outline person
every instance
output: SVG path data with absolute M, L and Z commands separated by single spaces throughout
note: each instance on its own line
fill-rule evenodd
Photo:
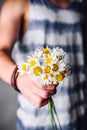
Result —
M 86 122 L 85 121 L 85 115 L 86 111 L 85 106 L 84 90 L 86 87 L 86 81 L 85 68 L 84 59 L 83 40 L 82 27 L 83 17 L 82 6 L 81 2 L 72 1 L 68 0 L 14 0 L 16 1 L 10 0 L 6 0 L 3 6 L 1 11 L 0 28 L 0 78 L 11 85 L 12 85 L 11 79 L 13 79 L 13 85 L 15 89 L 19 91 L 18 94 L 18 99 L 17 122 L 17 130 L 52 130 L 51 125 L 48 107 L 48 101 L 51 96 L 54 95 L 53 97 L 57 110 L 61 126 L 63 130 L 87 130 L 85 127 Z M 60 83 L 57 87 L 54 85 L 43 86 L 40 81 L 32 81 L 29 75 L 25 74 L 23 75 L 19 75 L 16 68 L 19 59 L 24 60 L 26 59 L 26 56 L 32 54 L 36 48 L 41 47 L 45 47 L 47 46 L 52 48 L 57 46 L 63 48 L 67 52 L 72 70 L 72 73 L 64 82 L 63 88 Z M 12 77 L 17 74 L 17 78 Z M 13 58 L 11 57 L 13 52 Z M 15 86 L 16 83 L 16 88 Z M 57 94 L 56 92 L 57 89 Z

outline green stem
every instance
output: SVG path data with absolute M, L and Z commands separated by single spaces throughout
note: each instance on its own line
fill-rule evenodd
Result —
M 57 130 L 57 128 L 54 116 L 52 105 L 52 103 L 49 99 L 49 103 L 50 115 L 52 125 L 52 129 L 55 130 Z
M 59 126 L 61 130 L 62 130 L 62 128 L 57 114 L 55 105 L 53 100 L 50 96 L 49 102 L 50 108 L 50 114 L 52 125 L 53 130 L 58 130 L 57 129 L 56 122 L 54 117 L 54 113 L 55 113 Z M 53 126 L 55 126 L 55 129 L 54 128 Z M 53 124 L 53 122 L 54 122 L 54 123 Z

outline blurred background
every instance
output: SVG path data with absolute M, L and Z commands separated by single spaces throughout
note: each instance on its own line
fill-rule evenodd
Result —
M 2 4 L 4 0 L 0 0 L 0 8 Z
M 17 94 L 9 85 L 0 80 L 0 130 L 16 130 L 16 112 L 17 104 L 16 100 Z M 4 1 L 5 0 L 0 0 L 0 10 L 2 6 L 2 5 Z
M 16 99 L 16 92 L 12 89 L 11 88 L 11 87 L 7 85 L 7 84 L 0 80 L 0 130 L 15 130 L 16 128 L 16 108 L 17 104 Z

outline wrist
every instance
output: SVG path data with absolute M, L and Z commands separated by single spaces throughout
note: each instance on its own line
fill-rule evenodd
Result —
M 17 78 L 19 74 L 18 71 L 18 67 L 16 66 L 13 71 L 11 77 L 11 84 L 12 88 L 18 92 L 20 92 L 17 86 Z

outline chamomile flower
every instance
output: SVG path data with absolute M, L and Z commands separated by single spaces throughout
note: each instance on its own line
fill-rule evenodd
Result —
M 63 58 L 64 58 L 66 54 L 63 50 L 62 48 L 56 47 L 57 48 L 53 48 L 53 54 L 52 52 L 53 56 L 55 56 L 57 60 L 63 60 Z
M 43 72 L 43 70 L 41 66 L 36 66 L 33 70 L 34 75 L 39 76 L 41 76 Z
M 44 84 L 55 83 L 55 84 L 62 81 L 68 74 L 69 72 L 69 65 L 68 67 L 65 61 L 66 57 L 66 55 L 64 51 L 62 51 L 64 50 L 58 47 L 51 49 L 47 47 L 48 48 L 40 48 L 36 49 L 36 50 L 33 54 L 32 56 L 28 56 L 28 61 L 27 59 L 28 63 L 27 64 L 22 62 L 23 63 L 19 64 L 19 72 L 23 73 L 28 72 L 31 76 L 33 80 L 37 80 L 39 78 L 42 82 Z
M 52 54 L 51 52 L 50 54 L 46 55 L 43 57 L 44 64 L 45 65 L 43 66 L 48 65 L 52 66 L 53 63 L 58 61 L 56 61 L 56 60 Z
M 36 59 L 40 57 L 41 57 L 42 53 L 41 49 L 39 48 L 37 48 L 33 55 L 32 54 L 33 58 L 37 58 Z
M 66 65 L 64 72 L 65 76 L 67 76 L 71 74 L 71 69 L 69 65 Z
M 49 75 L 47 75 L 43 73 L 41 77 L 41 81 L 43 85 L 47 85 L 52 83 L 51 82 L 49 79 Z
M 28 66 L 26 62 L 20 61 L 22 62 L 20 62 L 16 65 L 18 65 L 18 72 L 21 74 L 27 73 L 29 70 Z
M 58 74 L 64 71 L 65 69 L 66 64 L 62 61 L 60 63 L 60 61 L 56 63 L 53 63 L 51 67 L 52 69 L 52 73 L 54 74 Z
M 28 60 L 28 64 L 30 68 L 35 67 L 37 65 L 38 61 L 38 56 L 37 58 L 35 57 L 30 57 L 29 55 Z
M 57 74 L 55 78 L 57 83 L 61 82 L 61 80 L 62 82 L 65 77 L 64 73 L 60 72 L 62 73 Z
M 49 79 L 51 83 L 52 84 L 56 84 L 55 75 L 56 74 L 50 73 L 49 75 Z
M 35 80 L 40 79 L 41 81 L 41 76 L 43 73 L 43 68 L 40 66 L 35 66 L 34 68 L 30 68 L 29 73 L 32 79 Z
M 59 65 L 57 63 L 53 63 L 55 64 L 52 64 L 52 70 L 53 72 L 57 72 L 59 69 Z
M 46 57 L 45 62 L 46 66 L 47 65 L 51 64 L 53 60 L 52 57 Z
M 47 47 L 48 48 L 42 48 L 41 50 L 43 59 L 44 58 L 45 60 L 45 58 L 50 56 L 51 54 L 52 49 L 51 51 L 51 49 Z
M 47 55 L 51 53 L 51 48 L 50 50 L 47 46 L 47 48 L 42 48 L 42 50 L 41 50 L 43 54 Z

